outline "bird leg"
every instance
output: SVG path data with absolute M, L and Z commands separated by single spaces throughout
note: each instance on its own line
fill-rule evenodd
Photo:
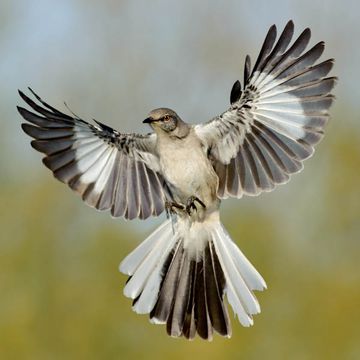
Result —
M 187 208 L 183 205 L 172 201 L 165 201 L 165 205 L 166 217 L 171 220 L 172 229 L 174 236 L 175 234 L 175 229 L 174 224 L 176 223 L 177 219 L 176 220 L 176 215 L 178 215 L 178 210 L 181 210 L 183 213 L 186 209 Z
M 206 207 L 204 203 L 197 197 L 195 196 L 191 196 L 187 201 L 186 210 L 189 216 L 190 216 L 193 210 L 196 211 L 197 211 L 197 207 L 195 203 L 197 202 L 205 209 Z

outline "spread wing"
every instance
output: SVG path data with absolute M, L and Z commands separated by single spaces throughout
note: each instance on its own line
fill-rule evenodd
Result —
M 46 155 L 43 159 L 43 163 L 51 170 L 56 178 L 65 183 L 82 197 L 87 204 L 100 210 L 106 210 L 111 209 L 112 216 L 117 217 L 123 216 L 128 219 L 138 218 L 145 219 L 151 215 L 158 216 L 164 209 L 165 198 L 171 198 L 170 190 L 158 170 L 159 166 L 155 150 L 156 135 L 122 134 L 99 122 L 95 121 L 97 125 L 92 125 L 77 117 L 71 117 L 59 111 L 47 104 L 32 92 L 41 106 L 19 91 L 20 96 L 36 113 L 29 111 L 21 107 L 17 108 L 23 118 L 34 125 L 26 123 L 22 124 L 23 130 L 34 139 L 31 143 L 32 147 Z
M 302 161 L 313 154 L 315 146 L 323 136 L 323 129 L 329 118 L 328 110 L 334 98 L 330 93 L 336 81 L 336 77 L 326 77 L 333 65 L 333 58 L 316 64 L 324 49 L 324 43 L 320 42 L 305 52 L 310 39 L 310 29 L 305 29 L 293 44 L 289 47 L 293 34 L 294 26 L 291 20 L 285 27 L 276 43 L 276 28 L 274 24 L 269 30 L 252 72 L 249 55 L 246 57 L 244 73 L 244 88 L 242 92 L 239 80 L 234 84 L 230 97 L 231 107 L 221 115 L 206 123 L 195 126 L 195 131 L 207 148 L 219 178 L 218 196 L 224 198 L 231 196 L 240 198 L 243 194 L 257 195 L 263 191 L 271 191 L 276 185 L 288 182 L 290 174 L 298 172 L 303 168 Z

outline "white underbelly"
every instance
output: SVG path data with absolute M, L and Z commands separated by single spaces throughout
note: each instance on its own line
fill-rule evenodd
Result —
M 160 160 L 162 173 L 167 181 L 174 194 L 178 199 L 180 201 L 184 202 L 191 196 L 197 196 L 204 202 L 209 201 L 213 193 L 216 193 L 217 183 L 217 177 L 210 162 L 203 152 L 201 148 L 195 149 L 189 149 L 185 147 L 182 147 L 166 153 Z

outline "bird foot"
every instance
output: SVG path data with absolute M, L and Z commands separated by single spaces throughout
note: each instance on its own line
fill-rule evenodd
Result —
M 165 209 L 167 217 L 168 219 L 171 215 L 176 214 L 177 214 L 177 210 L 181 210 L 183 211 L 187 208 L 183 205 L 172 201 L 166 201 L 165 204 Z
M 192 211 L 197 211 L 197 209 L 196 202 L 201 205 L 204 209 L 206 208 L 205 204 L 197 197 L 195 196 L 191 196 L 187 201 L 187 203 L 185 209 L 189 216 L 191 215 Z

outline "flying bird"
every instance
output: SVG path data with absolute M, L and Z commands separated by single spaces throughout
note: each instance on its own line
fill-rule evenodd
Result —
M 74 114 L 68 115 L 49 105 L 31 90 L 34 100 L 19 90 L 19 94 L 32 111 L 18 106 L 18 111 L 27 122 L 22 124 L 22 129 L 33 138 L 31 146 L 44 154 L 43 163 L 53 172 L 54 176 L 79 194 L 87 204 L 99 210 L 110 210 L 112 217 L 137 218 L 144 219 L 166 213 L 168 218 L 143 242 L 121 262 L 119 270 L 129 276 L 123 294 L 133 300 L 132 309 L 139 314 L 149 314 L 151 322 L 166 325 L 167 334 L 192 340 L 196 334 L 211 341 L 214 331 L 225 337 L 231 337 L 231 327 L 225 297 L 242 325 L 249 326 L 253 324 L 253 316 L 261 311 L 253 291 L 267 288 L 264 279 L 239 249 L 221 223 L 219 213 L 221 201 L 229 197 L 240 198 L 244 195 L 254 196 L 274 189 L 276 185 L 286 183 L 292 174 L 303 170 L 303 161 L 313 154 L 315 145 L 322 139 L 333 99 L 331 93 L 337 78 L 327 76 L 333 66 L 334 59 L 317 62 L 324 50 L 324 42 L 319 42 L 307 51 L 311 33 L 307 27 L 293 43 L 294 24 L 289 20 L 278 39 L 275 25 L 271 25 L 253 68 L 248 55 L 245 61 L 243 87 L 237 80 L 231 90 L 230 107 L 224 112 L 205 123 L 190 125 L 170 108 L 159 108 L 151 111 L 143 122 L 149 125 L 154 131 L 146 135 L 121 133 L 98 121 L 89 123 Z

